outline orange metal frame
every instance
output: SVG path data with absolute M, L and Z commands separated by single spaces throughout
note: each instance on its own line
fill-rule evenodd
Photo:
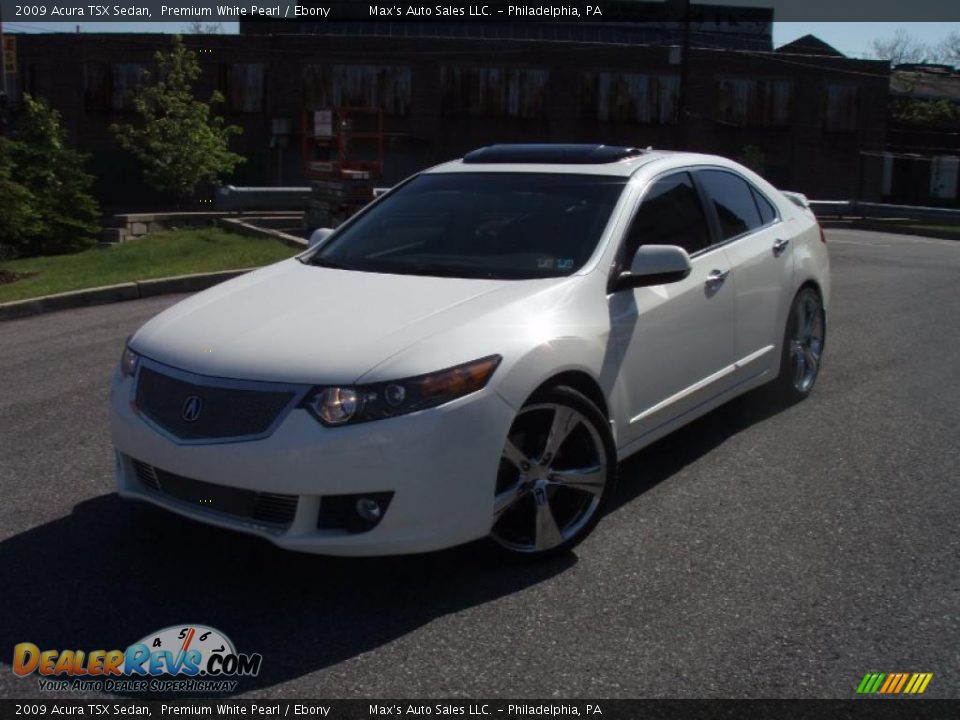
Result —
M 372 179 L 381 177 L 383 172 L 384 142 L 383 112 L 381 108 L 343 106 L 332 108 L 332 135 L 328 137 L 321 137 L 314 134 L 313 121 L 313 110 L 303 111 L 302 130 L 302 158 L 304 175 L 308 177 L 325 178 L 343 177 L 343 170 L 369 172 Z M 351 145 L 357 141 L 364 143 L 375 143 L 376 160 L 350 158 Z M 352 120 L 361 115 L 374 116 L 376 129 L 372 131 L 354 132 Z M 315 160 L 316 150 L 321 147 L 327 147 L 330 156 L 328 160 Z M 319 170 L 312 165 L 316 162 L 329 163 L 328 169 Z

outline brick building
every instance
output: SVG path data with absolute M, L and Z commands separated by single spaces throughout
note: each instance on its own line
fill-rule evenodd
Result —
M 880 155 L 882 166 L 881 193 L 884 201 L 903 204 L 960 207 L 960 71 L 951 66 L 935 64 L 906 64 L 897 66 L 891 75 L 891 95 L 887 150 Z
M 691 50 L 684 89 L 681 47 L 567 40 L 379 36 L 362 35 L 187 35 L 185 44 L 198 51 L 203 73 L 197 90 L 202 97 L 219 88 L 227 98 L 222 114 L 245 130 L 233 146 L 249 160 L 230 181 L 241 185 L 303 185 L 302 134 L 314 110 L 339 105 L 381 106 L 385 113 L 387 137 L 384 182 L 391 183 L 418 169 L 492 142 L 594 141 L 697 150 L 762 160 L 764 172 L 775 184 L 820 198 L 879 198 L 882 162 L 862 153 L 884 147 L 889 73 L 886 63 L 826 55 L 700 47 Z M 94 155 L 91 169 L 98 177 L 98 193 L 109 206 L 149 205 L 150 195 L 133 160 L 117 146 L 108 129 L 111 123 L 129 118 L 129 93 L 157 50 L 169 47 L 169 38 L 158 34 L 35 34 L 19 36 L 18 87 L 48 99 L 59 110 L 78 146 Z

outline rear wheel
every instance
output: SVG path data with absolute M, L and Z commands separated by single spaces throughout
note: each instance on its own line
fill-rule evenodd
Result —
M 489 540 L 500 553 L 519 560 L 537 560 L 567 551 L 584 539 L 593 529 L 602 515 L 612 490 L 616 473 L 616 454 L 608 424 L 602 413 L 589 399 L 568 387 L 556 387 L 538 394 L 523 407 L 512 424 L 500 461 L 494 503 L 494 520 Z
M 813 287 L 804 287 L 796 296 L 791 307 L 786 326 L 777 388 L 780 398 L 787 402 L 796 402 L 808 396 L 814 387 L 820 371 L 825 341 L 826 328 L 825 313 L 820 295 Z

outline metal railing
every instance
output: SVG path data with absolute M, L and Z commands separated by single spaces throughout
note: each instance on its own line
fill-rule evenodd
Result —
M 303 211 L 307 206 L 311 191 L 310 187 L 238 187 L 230 185 L 218 187 L 215 193 L 214 202 L 214 208 L 219 211 L 274 210 L 290 210 Z
M 951 224 L 960 224 L 960 209 L 918 206 L 899 205 L 857 201 L 858 200 L 838 201 L 810 200 L 809 204 L 811 209 L 818 218 L 895 219 L 925 221 L 944 221 Z
M 809 200 L 809 207 L 818 218 L 902 219 L 924 221 L 941 221 L 960 224 L 960 209 L 887 204 L 852 200 L 835 201 L 831 200 Z M 307 207 L 311 194 L 311 187 L 239 187 L 229 185 L 218 188 L 215 195 L 214 208 L 219 211 L 276 210 L 303 210 Z M 385 193 L 389 188 L 375 188 L 374 197 Z

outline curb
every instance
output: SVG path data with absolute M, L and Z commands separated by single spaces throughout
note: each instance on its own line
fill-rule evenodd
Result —
M 228 217 L 216 219 L 216 225 L 242 235 L 253 237 L 268 238 L 276 239 L 291 247 L 301 250 L 306 249 L 309 241 L 271 228 L 266 228 L 246 222 L 243 218 Z
M 5 303 L 0 303 L 0 321 L 21 318 L 49 312 L 152 297 L 159 295 L 200 291 L 248 272 L 256 268 L 243 269 L 186 275 L 139 281 L 72 291 Z

